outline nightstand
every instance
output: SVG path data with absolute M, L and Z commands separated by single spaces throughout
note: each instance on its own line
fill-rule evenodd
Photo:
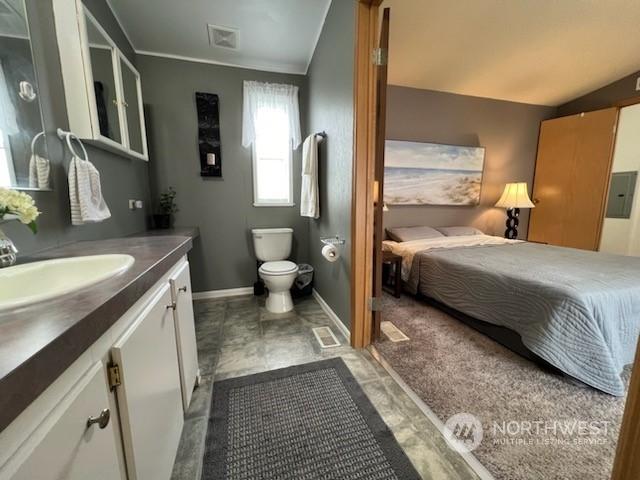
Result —
M 383 289 L 398 298 L 401 296 L 402 282 L 401 271 L 402 273 L 402 256 L 394 254 L 393 252 L 385 251 L 382 254 L 382 262 L 383 266 L 382 273 Z

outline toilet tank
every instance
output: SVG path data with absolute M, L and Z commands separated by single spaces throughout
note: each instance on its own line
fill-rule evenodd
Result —
M 252 229 L 252 234 L 255 253 L 258 260 L 265 261 L 272 261 L 285 260 L 290 256 L 292 245 L 293 229 L 289 228 L 275 228 L 271 229 Z

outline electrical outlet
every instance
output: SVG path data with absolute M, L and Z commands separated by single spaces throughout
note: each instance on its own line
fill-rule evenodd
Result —
M 636 91 L 640 91 L 640 77 L 638 77 L 636 81 Z
M 135 203 L 135 208 L 138 209 L 142 209 L 143 207 L 143 201 L 141 200 L 136 200 Z

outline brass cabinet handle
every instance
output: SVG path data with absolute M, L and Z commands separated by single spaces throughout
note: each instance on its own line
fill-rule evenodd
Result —
M 184 286 L 179 288 L 178 291 L 178 292 L 182 292 L 186 293 L 187 291 L 187 287 L 186 285 Z
M 94 424 L 98 424 L 99 428 L 102 429 L 106 428 L 110 420 L 110 411 L 107 407 L 101 411 L 100 416 L 94 417 L 92 416 L 88 418 L 87 423 L 87 428 L 89 428 Z
M 171 304 L 166 306 L 167 311 L 168 310 L 170 309 L 175 311 L 177 307 L 177 303 L 176 302 L 172 302 Z

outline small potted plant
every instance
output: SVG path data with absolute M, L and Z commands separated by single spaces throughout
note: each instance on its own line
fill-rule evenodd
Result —
M 175 202 L 176 192 L 171 186 L 168 190 L 160 195 L 159 206 L 159 213 L 154 215 L 154 223 L 156 228 L 161 229 L 168 229 L 173 226 L 174 214 L 178 212 L 179 210 Z
M 34 234 L 37 233 L 36 219 L 40 214 L 32 197 L 25 193 L 5 188 L 0 188 L 0 224 L 13 220 L 16 220 L 28 226 Z M 0 230 L 0 268 L 13 265 L 16 261 L 16 255 L 18 251 L 12 241 Z

